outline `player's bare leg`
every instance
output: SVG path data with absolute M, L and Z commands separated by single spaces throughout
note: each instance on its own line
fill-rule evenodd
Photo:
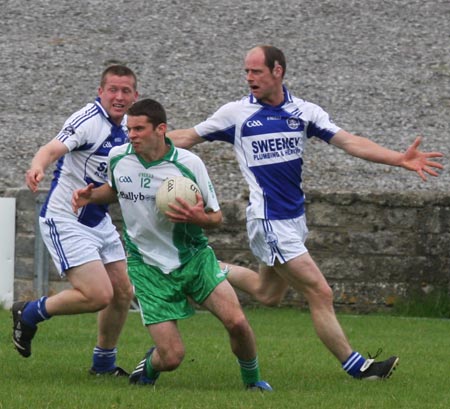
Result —
M 146 385 L 154 385 L 159 377 L 161 372 L 175 370 L 180 365 L 184 358 L 185 350 L 177 325 L 177 321 L 167 321 L 146 326 L 156 346 L 150 348 L 131 374 L 129 380 L 131 384 Z
M 151 363 L 153 369 L 158 372 L 175 370 L 181 363 L 185 355 L 185 349 L 176 321 L 169 321 L 151 325 L 147 327 L 156 347 L 152 354 Z
M 284 297 L 288 287 L 287 283 L 283 278 L 278 275 L 274 269 L 264 265 L 260 265 L 259 273 L 242 266 L 220 262 L 221 269 L 225 268 L 228 270 L 227 279 L 233 287 L 234 287 L 249 294 L 262 304 L 269 306 L 275 306 L 279 304 Z
M 229 334 L 230 339 L 231 349 L 238 359 L 239 364 L 241 368 L 241 376 L 246 389 L 251 390 L 272 391 L 271 386 L 266 382 L 260 379 L 260 373 L 257 355 L 255 336 L 251 327 L 240 305 L 239 301 L 235 292 L 228 281 L 222 281 L 215 289 L 205 301 L 203 305 L 217 317 L 224 325 Z
M 37 329 L 37 324 L 42 321 L 58 315 L 68 315 L 101 311 L 113 303 L 114 308 L 106 309 L 106 318 L 110 313 L 114 314 L 106 320 L 101 320 L 99 331 L 99 344 L 94 350 L 94 364 L 93 368 L 95 373 L 112 373 L 116 375 L 125 375 L 126 373 L 115 366 L 116 344 L 128 311 L 129 301 L 131 297 L 131 286 L 125 270 L 125 261 L 110 264 L 111 278 L 101 261 L 95 260 L 70 269 L 65 272 L 72 287 L 50 297 L 43 297 L 30 303 L 20 302 L 16 303 L 13 312 L 14 326 L 20 329 L 14 331 L 13 338 L 16 348 L 23 356 L 27 357 L 31 355 L 31 341 Z M 119 307 L 115 306 L 115 300 L 119 300 Z M 118 289 L 117 285 L 121 285 L 121 290 Z M 112 280 L 117 288 L 113 287 Z M 101 312 L 103 317 L 105 312 Z M 112 323 L 108 329 L 107 326 Z
M 123 327 L 127 318 L 130 305 L 133 294 L 132 287 L 126 269 L 126 262 L 122 260 L 105 265 L 113 290 L 113 296 L 109 305 L 98 313 L 98 332 L 97 345 L 103 348 L 109 349 L 117 346 L 118 340 Z
M 65 315 L 99 311 L 98 318 L 98 334 L 97 343 L 93 355 L 93 365 L 90 372 L 94 374 L 110 373 L 116 376 L 127 376 L 127 373 L 115 365 L 118 340 L 127 316 L 132 294 L 132 288 L 126 270 L 126 264 L 123 260 L 105 265 L 100 261 L 93 261 L 68 270 L 67 276 L 73 287 L 47 299 L 46 305 L 49 315 Z
M 315 330 L 322 342 L 342 364 L 345 371 L 356 378 L 365 379 L 384 379 L 390 376 L 398 363 L 398 357 L 393 356 L 384 361 L 376 362 L 372 359 L 366 360 L 357 352 L 352 350 L 343 330 L 338 321 L 334 311 L 332 290 L 321 272 L 308 253 L 304 253 L 284 264 L 277 262 L 273 267 L 261 265 L 259 274 L 247 268 L 231 265 L 227 265 L 231 269 L 227 276 L 230 283 L 237 288 L 250 294 L 256 299 L 266 305 L 275 305 L 281 301 L 289 284 L 298 292 L 304 294 L 308 302 Z M 222 263 L 222 269 L 226 263 Z
M 344 362 L 353 351 L 336 317 L 333 305 L 333 293 L 325 278 L 309 254 L 305 253 L 283 264 L 276 262 L 274 268 L 280 276 L 284 278 L 293 288 L 304 295 L 307 301 L 309 306 L 314 327 L 319 337 L 324 344 L 336 357 L 340 362 Z
M 66 289 L 55 295 L 48 298 L 46 302 L 46 309 L 50 316 L 78 314 L 82 313 L 97 312 L 108 306 L 113 298 L 114 294 L 113 288 L 106 270 L 100 261 L 94 261 L 69 269 L 66 273 L 68 279 L 73 288 Z
M 208 298 L 204 302 L 203 306 L 213 313 L 224 325 L 229 333 L 230 337 L 231 348 L 233 352 L 238 358 L 245 359 L 253 359 L 256 355 L 256 346 L 254 334 L 243 312 L 236 294 L 228 282 L 224 281 L 218 285 Z
M 31 355 L 31 342 L 35 335 L 40 322 L 50 319 L 53 315 L 66 315 L 93 312 L 98 311 L 106 307 L 113 297 L 113 290 L 105 269 L 100 261 L 94 261 L 70 269 L 65 272 L 72 287 L 50 297 L 44 296 L 30 302 L 20 301 L 14 303 L 12 308 L 13 322 L 13 341 L 16 348 L 19 353 L 26 358 Z
M 357 351 L 353 351 L 335 314 L 333 306 L 333 293 L 325 278 L 309 254 L 305 253 L 284 264 L 276 263 L 275 268 L 280 276 L 284 278 L 293 288 L 304 294 L 309 304 L 314 327 L 319 337 L 324 344 L 342 364 L 343 369 L 350 375 L 356 378 L 374 380 L 389 378 L 400 360 L 397 356 L 392 356 L 385 361 L 377 362 L 373 359 L 365 359 Z

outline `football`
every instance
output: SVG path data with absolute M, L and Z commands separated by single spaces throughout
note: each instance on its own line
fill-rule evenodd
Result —
M 173 176 L 166 178 L 158 189 L 156 195 L 156 205 L 160 212 L 164 214 L 167 211 L 173 210 L 167 206 L 171 203 L 179 205 L 175 198 L 178 197 L 183 199 L 191 205 L 195 205 L 197 202 L 196 193 L 200 193 L 200 189 L 195 182 L 188 178 L 183 176 Z

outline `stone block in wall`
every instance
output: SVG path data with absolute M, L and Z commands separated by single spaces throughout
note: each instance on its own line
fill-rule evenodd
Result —
M 223 229 L 218 229 L 213 233 L 210 231 L 206 232 L 208 239 L 209 243 L 217 252 L 220 248 L 235 249 L 240 250 L 238 249 L 248 248 L 248 240 L 246 232 L 242 231 L 233 235 L 224 233 Z
M 346 281 L 358 276 L 367 270 L 366 260 L 361 260 L 360 258 L 354 257 L 344 254 L 329 253 L 325 254 L 313 252 L 309 252 L 324 275 L 329 280 L 339 280 Z
M 15 262 L 15 279 L 20 279 L 33 281 L 34 273 L 34 257 L 17 257 L 16 255 Z
M 348 231 L 337 231 L 324 228 L 318 228 L 314 226 L 309 227 L 309 232 L 306 244 L 306 246 L 310 252 L 329 252 L 343 254 L 347 253 L 350 245 L 350 237 Z
M 339 231 L 351 228 L 357 231 L 360 227 L 366 229 L 370 226 L 373 229 L 384 229 L 385 222 L 383 216 L 383 212 L 375 206 L 369 204 L 353 203 L 350 205 L 331 203 L 325 200 L 315 200 L 307 205 L 306 210 L 307 222 L 309 226 L 327 227 L 336 229 Z
M 35 208 L 24 210 L 18 210 L 16 213 L 16 227 L 17 231 L 23 234 L 29 234 L 34 236 L 36 227 Z
M 395 266 L 410 265 L 417 262 L 422 256 L 414 250 L 403 251 L 403 253 L 393 254 L 394 250 L 384 252 L 382 247 L 379 243 L 372 246 L 367 250 L 368 245 L 367 241 L 362 244 L 361 248 L 357 247 L 358 243 L 356 240 L 354 245 L 345 248 L 336 246 L 318 246 L 315 244 L 311 245 L 308 239 L 307 246 L 311 254 L 323 272 L 328 277 L 342 279 L 351 279 L 351 277 L 364 274 L 367 279 L 379 279 L 379 276 L 386 280 L 386 275 L 380 276 L 379 271 L 386 272 L 392 275 L 396 270 Z M 324 233 L 320 233 L 319 235 L 327 235 Z M 379 249 L 379 251 L 374 250 Z
M 28 279 L 22 279 L 16 276 L 15 275 L 14 286 L 14 300 L 23 300 L 27 301 L 32 300 L 36 298 L 35 293 L 33 287 L 33 282 Z
M 430 279 L 436 280 L 437 278 L 430 272 L 435 271 L 443 272 L 441 271 L 446 268 L 447 262 L 422 256 L 407 256 L 403 257 L 378 255 L 372 256 L 339 256 L 335 254 L 325 255 L 321 254 L 314 258 L 319 267 L 329 281 L 335 281 L 350 282 L 353 280 L 369 282 L 403 282 L 426 281 Z
M 384 282 L 373 283 L 359 282 L 355 281 L 350 283 L 337 282 L 332 284 L 335 306 L 348 306 L 355 305 L 359 310 L 366 311 L 372 311 L 380 308 L 388 307 L 392 307 L 396 300 L 406 294 L 407 290 L 404 283 L 382 283 Z
M 33 255 L 29 257 L 16 257 L 15 264 L 15 278 L 28 279 L 33 281 L 35 272 L 34 256 Z M 59 279 L 59 276 L 53 263 L 50 259 L 49 262 L 49 279 L 52 280 Z
M 59 273 L 54 263 L 47 250 L 45 250 L 44 257 L 48 258 L 47 259 L 48 265 L 48 276 L 50 281 L 57 281 L 61 280 Z
M 5 190 L 4 197 L 12 197 L 16 198 L 16 211 L 27 211 L 31 209 L 35 210 L 34 209 L 36 201 L 36 197 L 40 194 L 38 193 L 32 193 L 29 189 L 25 188 L 21 189 L 22 188 L 10 188 Z
M 418 231 L 418 227 L 421 223 L 421 215 L 423 211 L 423 208 L 411 207 L 390 207 L 386 209 L 382 208 L 383 217 L 386 222 L 385 225 L 384 230 L 405 231 Z
M 226 226 L 238 226 L 245 228 L 246 222 L 246 213 L 247 201 L 239 200 L 234 201 L 223 201 L 220 203 L 221 209 L 223 216 L 224 222 L 222 223 Z
M 427 254 L 431 256 L 440 257 L 438 256 L 447 253 L 445 252 L 450 252 L 450 229 L 448 231 L 436 234 L 430 234 L 432 233 L 425 234 L 421 234 L 417 236 L 417 251 L 423 254 Z
M 423 208 L 411 207 L 378 207 L 373 204 L 355 201 L 350 205 L 331 203 L 324 199 L 322 201 L 315 199 L 307 208 L 307 220 L 311 230 L 312 227 L 328 228 L 328 230 L 345 231 L 349 230 L 356 231 L 405 231 L 409 232 L 414 231 L 419 231 L 419 227 L 429 223 L 423 222 L 422 218 Z
M 35 299 L 41 295 L 36 292 L 33 285 L 33 281 L 26 279 L 20 279 L 16 278 L 14 282 L 14 288 L 15 300 L 22 300 L 27 301 Z M 65 289 L 71 288 L 70 283 L 65 279 L 63 280 L 49 281 L 48 286 L 49 290 L 46 295 L 50 296 L 60 292 Z
M 417 252 L 416 245 L 416 233 L 412 231 L 406 232 L 400 232 L 396 230 L 370 232 L 348 232 L 349 236 L 349 246 L 348 251 L 353 254 L 365 254 L 369 255 L 378 254 L 389 256 L 395 255 L 402 256 Z
M 428 194 L 422 205 L 418 209 L 416 219 L 416 230 L 420 233 L 432 233 L 436 234 L 450 232 L 450 204 L 447 196 L 441 194 L 430 195 Z M 410 202 L 409 206 L 411 206 Z
M 16 233 L 16 247 L 15 256 L 20 258 L 25 257 L 29 257 L 34 258 L 35 235 L 33 235 L 27 233 L 25 234 L 20 232 L 20 231 Z

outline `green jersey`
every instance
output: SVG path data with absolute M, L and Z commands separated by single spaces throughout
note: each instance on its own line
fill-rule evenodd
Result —
M 166 143 L 170 145 L 170 150 L 162 159 L 152 162 L 147 162 L 135 153 L 131 144 L 125 144 L 111 149 L 108 160 L 109 183 L 116 190 L 124 222 L 124 239 L 129 259 L 134 259 L 159 268 L 162 272 L 167 274 L 185 264 L 200 250 L 206 247 L 208 242 L 201 228 L 193 224 L 181 223 L 172 223 L 156 207 L 155 198 L 158 188 L 167 177 L 181 175 L 192 179 L 199 187 L 202 195 L 206 210 L 216 211 L 220 209 L 216 195 L 205 166 L 199 157 L 187 150 L 174 147 L 170 140 L 166 138 Z

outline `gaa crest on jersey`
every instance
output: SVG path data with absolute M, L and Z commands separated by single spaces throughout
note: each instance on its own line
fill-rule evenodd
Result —
M 272 248 L 276 247 L 278 243 L 278 239 L 277 235 L 274 232 L 268 231 L 265 234 L 265 240 L 268 245 Z
M 124 183 L 132 183 L 132 178 L 129 176 L 125 176 L 121 175 L 123 176 L 119 176 L 119 179 L 118 177 L 119 182 Z
M 73 125 L 68 125 L 68 126 L 64 128 L 61 132 L 61 135 L 67 138 L 68 137 L 73 136 L 71 135 L 75 134 L 75 127 L 74 129 Z
M 299 128 L 300 126 L 300 120 L 297 118 L 295 117 L 291 117 L 287 119 L 287 125 L 290 129 L 294 130 Z

